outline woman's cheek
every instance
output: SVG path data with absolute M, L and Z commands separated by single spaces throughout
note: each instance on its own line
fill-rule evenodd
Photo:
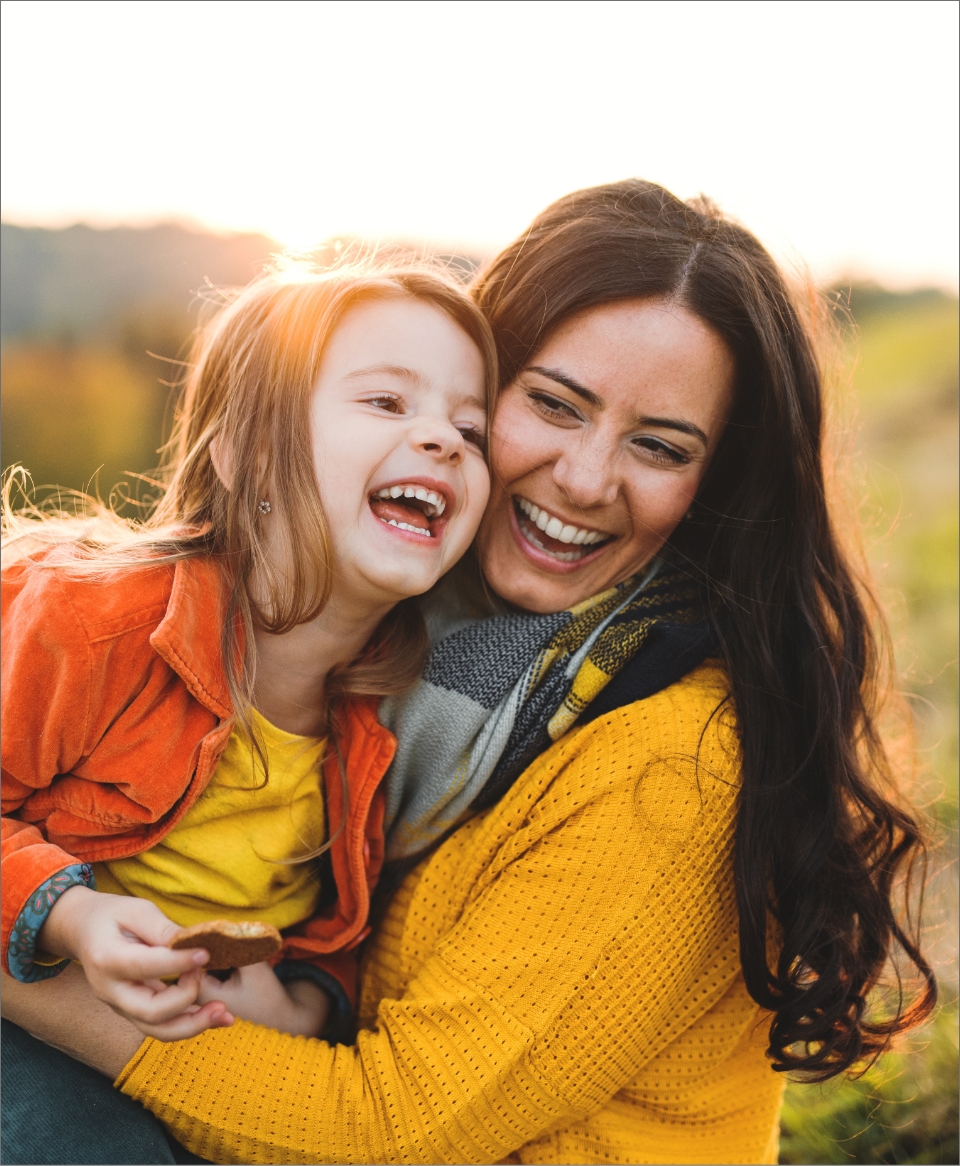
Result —
M 506 488 L 511 483 L 516 481 L 531 469 L 544 462 L 544 425 L 530 414 L 530 410 L 521 406 L 507 393 L 498 405 L 491 434 L 491 471 L 496 480 Z
M 468 477 L 466 474 L 467 513 L 471 529 L 471 539 L 475 533 L 483 516 L 491 491 L 491 472 L 485 461 L 475 458 Z
M 688 511 L 696 493 L 696 483 L 679 476 L 653 471 L 634 487 L 633 513 L 640 519 L 638 525 L 663 539 L 667 539 Z

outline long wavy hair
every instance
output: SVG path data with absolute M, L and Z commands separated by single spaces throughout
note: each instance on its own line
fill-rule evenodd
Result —
M 920 1022 L 934 1007 L 937 988 L 906 906 L 911 875 L 922 874 L 924 847 L 921 829 L 902 797 L 877 724 L 887 681 L 882 618 L 842 548 L 825 485 L 822 383 L 812 333 L 777 266 L 755 237 L 702 198 L 686 204 L 652 182 L 629 180 L 573 193 L 550 206 L 477 279 L 473 293 L 494 327 L 503 385 L 511 381 L 561 322 L 588 307 L 630 298 L 664 298 L 684 305 L 724 338 L 736 360 L 735 404 L 720 445 L 699 490 L 690 519 L 678 525 L 664 552 L 699 581 L 729 677 L 741 747 L 742 775 L 736 831 L 735 874 L 741 960 L 747 988 L 757 1003 L 773 1012 L 768 1053 L 775 1069 L 824 1080 L 881 1051 L 891 1034 Z M 867 1016 L 867 997 L 898 947 L 916 967 L 920 986 L 909 1003 L 897 972 L 896 1007 L 885 1015 Z
M 256 668 L 253 628 L 280 634 L 317 617 L 327 603 L 335 564 L 314 465 L 309 408 L 327 343 L 346 312 L 361 301 L 413 298 L 437 306 L 475 342 L 484 363 L 487 404 L 492 403 L 497 387 L 496 352 L 489 324 L 460 283 L 437 264 L 360 254 L 324 271 L 301 262 L 270 270 L 224 300 L 195 335 L 187 360 L 172 435 L 165 448 L 157 498 L 142 521 L 126 521 L 107 505 L 79 495 L 80 515 L 14 505 L 16 473 L 8 479 L 4 493 L 3 536 L 5 562 L 32 555 L 38 568 L 63 568 L 86 574 L 149 567 L 198 556 L 210 556 L 222 566 L 228 600 L 223 647 L 226 677 L 235 713 L 247 729 Z M 417 679 L 428 640 L 416 605 L 404 601 L 385 617 L 368 652 L 327 680 L 327 706 L 348 693 L 384 695 L 401 691 Z M 215 440 L 234 466 L 241 467 L 230 490 L 220 481 L 210 453 Z M 268 520 L 286 554 L 282 568 L 269 561 L 260 533 Z M 261 512 L 261 500 L 270 502 L 269 516 Z

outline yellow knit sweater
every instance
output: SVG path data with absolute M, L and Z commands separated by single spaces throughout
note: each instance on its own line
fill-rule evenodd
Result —
M 747 995 L 739 965 L 732 859 L 738 768 L 736 740 L 729 712 L 713 715 L 726 693 L 722 672 L 707 664 L 670 689 L 572 731 L 535 762 L 495 807 L 467 823 L 403 882 L 364 965 L 358 1041 L 353 1048 L 287 1036 L 243 1022 L 178 1045 L 147 1040 L 119 1077 L 117 1084 L 163 1119 L 192 1152 L 220 1163 L 771 1163 L 777 1161 L 777 1120 L 783 1082 L 764 1058 L 769 1019 Z

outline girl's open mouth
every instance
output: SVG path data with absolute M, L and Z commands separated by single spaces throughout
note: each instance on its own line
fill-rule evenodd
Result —
M 425 539 L 439 538 L 447 521 L 443 516 L 449 501 L 444 491 L 430 489 L 419 483 L 397 483 L 380 489 L 369 496 L 369 505 L 375 516 L 382 522 Z
M 512 499 L 518 528 L 523 538 L 532 546 L 558 563 L 576 563 L 598 552 L 616 537 L 604 531 L 571 525 L 519 495 Z

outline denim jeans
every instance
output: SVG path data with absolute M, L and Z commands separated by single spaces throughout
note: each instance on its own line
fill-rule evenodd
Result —
M 161 1123 L 134 1100 L 114 1089 L 109 1079 L 38 1040 L 10 1021 L 2 1020 L 2 1127 L 0 1131 L 0 1155 L 4 1164 L 22 1166 L 72 1166 L 82 1164 L 151 1164 L 204 1163 L 203 1159 L 194 1156 L 166 1133 Z

